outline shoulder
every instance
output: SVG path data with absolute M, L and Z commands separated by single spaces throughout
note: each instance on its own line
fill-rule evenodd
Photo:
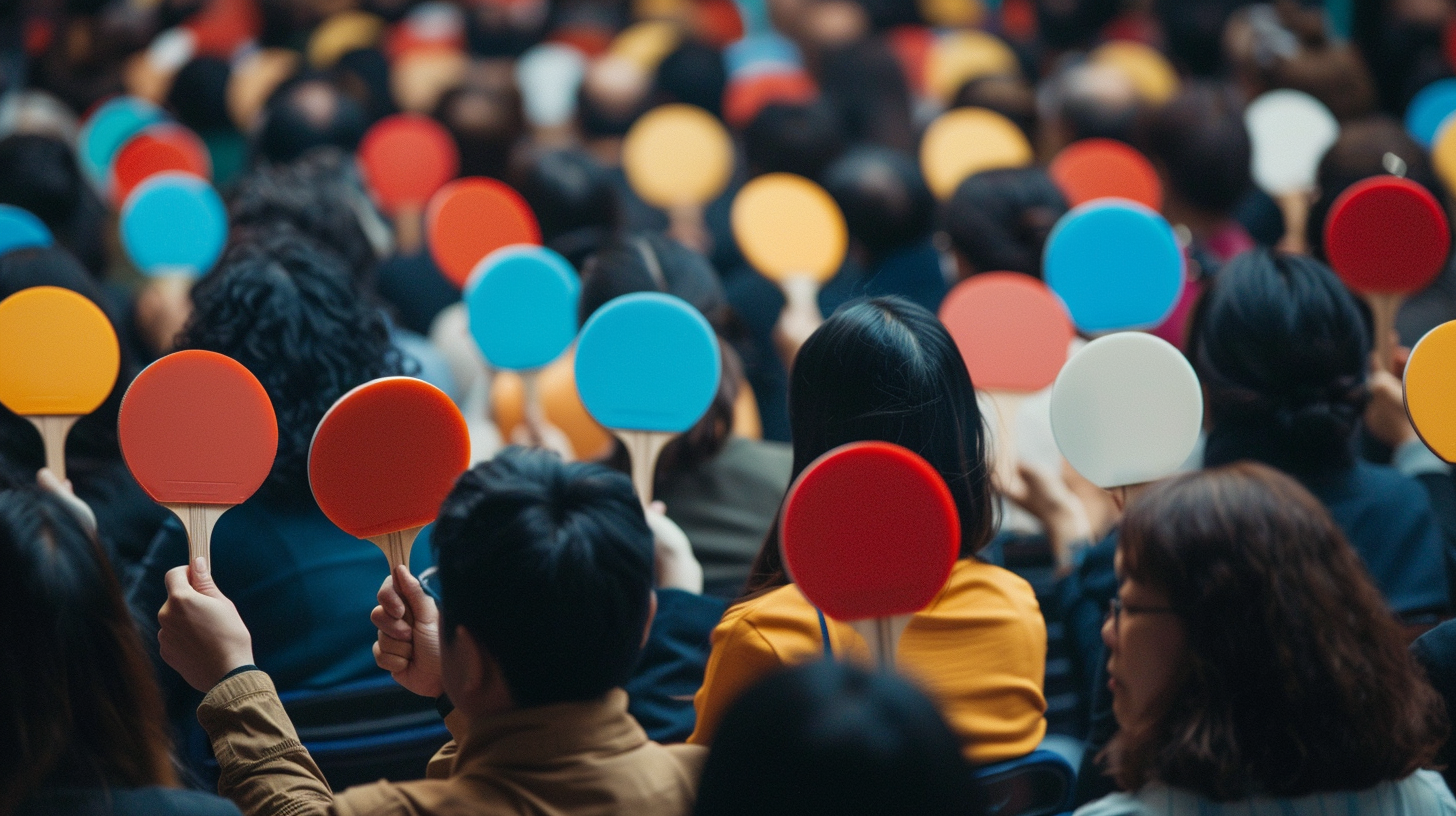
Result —
M 1419 510 L 1429 510 L 1428 494 L 1419 482 L 1399 472 L 1395 467 L 1370 463 L 1362 460 L 1358 462 L 1354 470 L 1354 482 L 1360 494 L 1383 505 Z
M 713 632 L 714 645 L 721 639 L 757 635 L 766 639 L 789 632 L 809 632 L 818 640 L 818 620 L 816 612 L 795 585 L 789 584 L 730 606 Z
M 1404 796 L 1415 800 L 1411 811 L 1419 813 L 1440 814 L 1440 816 L 1451 816 L 1456 813 L 1456 800 L 1444 779 L 1439 773 L 1429 770 L 1419 770 L 1394 785 Z
M 1127 816 L 1149 813 L 1143 802 L 1136 795 L 1125 793 L 1114 793 L 1099 799 L 1090 802 L 1075 810 L 1074 816 Z
M 959 596 L 974 598 L 978 605 L 999 602 L 1018 611 L 1041 614 L 1034 590 L 1025 579 L 1007 569 L 973 558 L 965 558 L 956 562 L 944 598 L 950 600 Z
M 238 808 L 228 799 L 207 792 L 159 787 L 144 787 L 132 789 L 61 789 L 44 791 L 33 797 L 16 811 L 17 816 L 107 813 L 113 816 L 241 816 Z

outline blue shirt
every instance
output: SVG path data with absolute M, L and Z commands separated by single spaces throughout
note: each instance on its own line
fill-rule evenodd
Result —
M 1456 814 L 1456 801 L 1440 776 L 1432 771 L 1421 770 L 1399 781 L 1383 783 L 1363 791 L 1332 791 L 1285 799 L 1260 797 L 1225 803 L 1214 802 L 1190 791 L 1153 783 L 1134 793 L 1115 793 L 1089 803 L 1075 811 L 1075 816 L 1242 816 L 1449 816 Z

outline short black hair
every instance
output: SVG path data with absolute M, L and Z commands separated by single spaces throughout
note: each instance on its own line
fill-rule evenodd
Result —
M 551 149 L 528 156 L 515 174 L 516 187 L 538 218 L 544 244 L 560 253 L 579 268 L 589 254 L 609 241 L 622 219 L 621 207 L 611 173 L 588 153 L 579 149 Z
M 512 446 L 462 475 L 442 506 L 432 537 L 441 583 L 443 619 L 447 637 L 462 625 L 499 664 L 515 705 L 522 708 L 597 698 L 628 681 L 637 663 L 650 610 L 654 576 L 654 543 L 639 501 L 627 477 L 595 463 L 563 463 L 554 453 Z
M 355 99 L 345 94 L 326 77 L 319 74 L 307 73 L 287 81 L 274 91 L 265 105 L 254 148 L 258 157 L 270 162 L 290 162 L 316 146 L 331 145 L 352 153 L 368 127 L 364 112 Z
M 1013 271 L 1042 278 L 1041 262 L 1045 244 L 1055 224 L 1069 210 L 1065 197 L 1043 168 L 1007 168 L 976 173 L 964 180 L 941 209 L 943 226 L 954 247 L 977 272 Z
M 50 135 L 18 133 L 0 139 L 0 203 L 10 204 L 30 211 L 45 223 L 59 244 L 70 250 L 91 274 L 100 277 L 105 270 L 107 261 L 104 233 L 106 218 L 105 207 L 82 175 L 71 147 L 65 141 Z
M 656 94 L 661 102 L 678 102 L 694 105 L 721 117 L 723 96 L 727 82 L 727 71 L 720 51 L 708 44 L 694 40 L 687 40 L 666 56 L 658 66 L 655 79 Z
M 1222 216 L 1230 215 L 1253 186 L 1250 172 L 1251 144 L 1242 116 L 1242 101 L 1233 89 L 1200 82 L 1186 84 L 1176 97 L 1149 113 L 1142 130 L 1144 146 L 1149 157 L 1163 166 L 1171 192 L 1184 202 L 1206 213 Z
M 743 145 L 750 172 L 757 174 L 787 172 L 818 180 L 824 171 L 844 150 L 844 144 L 834 112 L 822 102 L 795 104 L 772 102 L 763 107 L 743 131 Z
M 887 147 L 863 146 L 849 151 L 825 171 L 824 185 L 844 214 L 850 236 L 857 240 L 869 254 L 871 266 L 876 265 L 888 255 L 927 236 L 933 227 L 934 200 L 921 174 L 919 166 L 908 154 Z

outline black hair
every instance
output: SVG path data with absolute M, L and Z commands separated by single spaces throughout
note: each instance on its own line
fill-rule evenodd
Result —
M 1243 104 L 1235 89 L 1204 83 L 1187 83 L 1175 98 L 1150 112 L 1143 126 L 1142 141 L 1149 158 L 1161 166 L 1172 194 L 1185 203 L 1205 213 L 1222 216 L 1230 215 L 1253 185 L 1250 173 L 1251 144 L 1242 116 Z
M 990 541 L 995 522 L 986 436 L 973 385 L 960 352 L 944 326 L 926 309 L 900 297 L 879 297 L 848 303 L 832 315 L 801 347 L 790 374 L 789 407 L 795 478 L 818 457 L 846 443 L 877 440 L 901 445 L 923 457 L 945 479 L 956 505 L 961 525 L 960 557 L 971 557 Z M 788 583 L 775 526 L 771 530 L 753 565 L 746 594 L 751 595 Z
M 955 248 L 976 272 L 1013 271 L 1040 277 L 1043 249 L 1052 229 L 1069 208 L 1063 195 L 1043 168 L 1012 168 L 986 171 L 967 177 L 943 206 L 941 216 L 944 228 Z
M 727 74 L 722 55 L 716 48 L 695 40 L 688 40 L 680 45 L 659 63 L 656 74 L 655 85 L 659 100 L 663 102 L 679 102 L 698 106 L 717 116 L 722 116 L 722 105 L 727 78 Z
M 870 39 L 828 51 L 824 56 L 818 78 L 825 99 L 839 120 L 839 129 L 848 143 L 867 142 L 907 151 L 915 148 L 915 136 L 912 116 L 913 101 L 904 73 L 886 42 L 879 39 Z
M 512 446 L 463 474 L 443 504 L 431 538 L 441 581 L 443 620 L 447 638 L 462 625 L 498 664 L 516 707 L 595 699 L 628 681 L 637 663 L 650 610 L 654 579 L 654 543 L 639 501 L 627 477 L 595 463 L 563 463 L 554 453 Z
M 176 74 L 167 95 L 167 103 L 183 124 L 200 133 L 211 131 L 229 131 L 235 129 L 227 109 L 227 88 L 231 73 L 230 63 L 215 56 L 199 56 L 186 63 Z
M 742 694 L 725 713 L 702 773 L 694 816 L 865 816 L 979 814 L 983 812 L 971 768 L 961 754 L 960 744 L 932 702 L 908 682 L 884 671 L 873 673 L 845 663 L 819 660 L 776 673 Z
M 1130 142 L 1133 138 L 1141 106 L 1134 87 L 1117 71 L 1088 63 L 1073 61 L 1043 82 L 1038 93 L 1039 115 L 1045 120 L 1054 120 L 1062 124 L 1068 142 L 1091 138 L 1107 138 Z
M 105 270 L 107 260 L 104 239 L 106 212 L 104 206 L 81 173 L 70 145 L 58 138 L 46 135 L 17 133 L 0 140 L 0 203 L 10 204 L 28 210 L 46 224 L 59 244 L 67 249 L 82 262 L 90 273 L 99 277 Z
M 1104 26 L 1112 20 L 1122 9 L 1121 0 L 1034 0 L 1040 37 L 1048 47 L 1058 50 L 1090 46 Z
M 354 49 L 343 54 L 336 63 L 331 73 L 342 90 L 357 101 L 364 113 L 366 121 L 372 123 L 396 110 L 389 83 L 390 67 L 387 57 L 378 47 Z
M 274 466 L 259 494 L 282 503 L 312 503 L 307 471 L 307 458 L 312 435 L 323 414 L 348 390 L 375 378 L 407 372 L 403 356 L 393 347 L 381 312 L 362 299 L 351 285 L 348 268 L 340 257 L 286 223 L 275 223 L 247 231 L 227 250 L 218 266 L 192 289 L 194 310 L 178 340 L 178 349 L 203 349 L 225 354 L 247 367 L 260 381 L 272 401 L 278 422 L 279 446 Z
M 812 179 L 820 179 L 824 170 L 844 151 L 844 144 L 833 112 L 824 103 L 794 104 L 771 102 L 763 107 L 745 128 L 742 138 L 748 167 L 753 175 L 777 172 L 788 172 Z
M 507 87 L 460 86 L 446 91 L 437 102 L 434 115 L 452 134 L 460 153 L 460 175 L 465 176 L 487 176 L 500 179 L 506 175 L 513 150 L 526 132 L 526 121 L 519 93 L 513 84 Z
M 863 146 L 846 153 L 824 172 L 824 187 L 834 198 L 844 215 L 849 233 L 868 253 L 871 267 L 877 266 L 884 257 L 925 237 L 933 226 L 934 200 L 920 172 L 918 164 L 907 154 L 885 147 Z
M 957 91 L 949 107 L 953 108 L 970 107 L 984 108 L 1003 115 L 1021 130 L 1030 143 L 1035 143 L 1038 115 L 1035 90 L 1021 75 L 993 74 L 968 79 Z
M 575 149 L 558 149 L 541 152 L 528 158 L 524 167 L 516 175 L 516 187 L 536 215 L 540 225 L 544 244 L 558 252 L 580 269 L 588 255 L 610 240 L 621 220 L 621 208 L 616 188 L 608 171 L 586 152 Z
M 1257 249 L 1242 254 L 1223 267 L 1196 309 L 1190 331 L 1192 361 L 1205 388 L 1211 424 L 1204 465 L 1212 467 L 1243 459 L 1254 459 L 1298 476 L 1353 464 L 1352 439 L 1369 397 L 1364 380 L 1370 345 L 1369 332 L 1351 294 L 1329 268 L 1312 258 Z
M 350 153 L 356 148 L 367 126 L 363 110 L 353 98 L 343 93 L 324 76 L 316 73 L 305 73 L 282 83 L 270 96 L 262 112 L 261 125 L 255 137 L 254 150 L 260 158 L 273 162 L 290 162 L 316 146 L 331 145 Z

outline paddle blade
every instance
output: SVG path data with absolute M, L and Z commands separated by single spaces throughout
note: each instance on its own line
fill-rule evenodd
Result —
M 1088 333 L 1156 327 L 1166 319 L 1180 298 L 1184 281 L 1184 259 L 1171 226 L 1160 214 L 1131 201 L 1101 200 L 1072 209 L 1057 223 L 1048 239 L 1043 262 L 1047 285 L 1063 299 L 1077 327 Z
M 1203 419 L 1202 391 L 1195 373 L 1181 352 L 1156 336 L 1135 332 L 1121 332 L 1094 340 L 1069 360 L 1053 385 L 1050 413 L 1054 438 L 1066 461 L 1083 476 L 1104 489 L 1154 481 L 1175 473 L 1196 446 Z
M 957 108 L 942 114 L 928 128 L 921 143 L 920 161 L 925 180 L 936 197 L 942 201 L 948 199 L 963 180 L 976 173 L 993 169 L 1024 167 L 1032 164 L 1034 156 L 1031 146 L 1024 133 L 1003 115 L 982 108 Z
M 717 118 L 700 108 L 685 104 L 668 104 L 654 109 L 643 116 L 629 130 L 622 147 L 622 167 L 632 187 L 643 200 L 657 207 L 702 206 L 716 198 L 726 187 L 733 169 L 733 148 L 729 135 Z
M 757 177 L 742 187 L 733 201 L 731 219 L 734 236 L 749 263 L 770 280 L 781 281 L 796 276 L 806 276 L 822 283 L 835 275 L 843 261 L 848 241 L 847 223 L 834 200 L 822 187 L 807 179 L 789 173 L 774 173 Z
M 1119 141 L 1101 138 L 1080 140 L 1064 148 L 1051 163 L 1047 171 L 1072 207 L 1105 198 L 1119 198 L 1134 201 L 1153 210 L 1161 210 L 1163 196 L 1160 178 L 1152 164 L 1137 150 Z
M 121 403 L 118 430 L 122 455 L 138 483 L 155 502 L 234 505 L 244 502 L 264 483 L 273 465 L 278 445 L 278 431 L 273 406 L 263 386 L 244 366 L 228 357 L 210 351 L 184 350 L 165 356 L 144 369 L 132 383 Z
M 960 523 L 953 497 L 939 473 L 922 458 L 901 446 L 874 441 L 844 445 L 818 458 L 796 479 L 785 500 L 780 526 L 780 540 L 789 573 L 807 599 L 832 619 L 849 621 L 913 614 L 927 607 L 948 580 L 960 547 Z
M 1068 350 L 1075 333 L 1064 303 L 1040 281 L 1020 273 L 996 272 L 973 276 L 952 289 L 941 305 L 939 315 L 961 353 L 976 389 L 1030 393 L 1051 385 L 1067 358 Z
M 175 274 L 200 275 L 211 269 L 223 250 L 227 236 L 227 216 L 220 197 L 208 183 L 188 173 L 164 172 L 152 176 L 137 186 L 122 208 L 119 230 L 123 247 L 134 264 L 145 274 L 152 276 Z
M 525 201 L 515 190 L 497 180 L 480 177 L 470 177 L 453 181 L 440 188 L 430 200 L 426 213 L 426 226 L 429 249 L 435 262 L 447 279 L 459 287 L 463 287 L 470 273 L 483 258 L 495 250 L 514 244 L 541 244 L 541 234 L 536 218 Z
M 465 286 L 465 299 L 471 333 L 486 359 L 494 368 L 512 370 L 540 369 L 560 356 L 575 338 L 580 283 L 575 271 L 564 257 L 545 247 L 514 246 L 497 250 L 483 260 Z
M 721 359 L 716 335 L 706 319 L 688 303 L 669 295 L 652 292 L 625 295 L 612 300 L 591 316 L 578 337 L 575 364 L 576 384 L 584 406 L 598 422 L 609 429 L 679 433 L 689 430 L 706 412 L 718 390 L 721 376 Z
M 9 204 L 0 204 L 0 255 L 16 249 L 35 247 L 50 247 L 53 243 L 53 237 L 48 227 L 37 217 L 27 210 Z
M 385 117 L 373 125 L 365 134 L 359 145 L 358 160 L 360 171 L 374 199 L 384 211 L 392 213 L 403 207 L 423 207 L 434 193 L 456 176 L 459 168 L 458 150 L 449 132 L 433 119 L 418 114 L 404 113 Z
M 1448 462 L 1456 461 L 1456 320 L 1431 329 L 1412 349 L 1403 373 L 1406 409 L 1413 426 L 1423 442 L 1442 459 Z
M 114 205 L 121 206 L 139 184 L 158 173 L 169 172 L 186 173 L 205 180 L 211 177 L 211 158 L 205 145 L 197 135 L 181 125 L 165 123 L 151 126 L 133 137 L 123 145 L 117 153 L 112 167 L 111 188 Z
M 309 482 L 319 507 L 336 526 L 361 539 L 423 526 L 433 521 L 457 478 L 469 465 L 469 437 L 464 419 L 450 398 L 430 384 L 410 377 L 388 377 L 368 382 L 343 395 L 325 414 L 315 432 L 309 452 Z
M 98 408 L 114 387 L 119 369 L 119 345 L 113 327 L 101 309 L 85 297 L 71 290 L 49 286 L 25 288 L 0 302 L 0 403 L 19 415 L 86 415 Z
M 1394 176 L 1380 176 L 1362 180 L 1345 190 L 1334 202 L 1327 217 L 1324 232 L 1326 255 L 1332 267 L 1352 290 L 1364 293 L 1408 294 L 1428 286 L 1444 267 L 1450 248 L 1450 230 L 1444 211 L 1434 196 L 1418 183 Z
M 1303 192 L 1315 187 L 1318 164 L 1339 136 L 1339 123 L 1323 103 L 1306 93 L 1289 89 L 1279 89 L 1265 93 L 1250 103 L 1245 112 L 1245 121 L 1252 147 L 1252 175 L 1259 187 L 1272 196 Z

